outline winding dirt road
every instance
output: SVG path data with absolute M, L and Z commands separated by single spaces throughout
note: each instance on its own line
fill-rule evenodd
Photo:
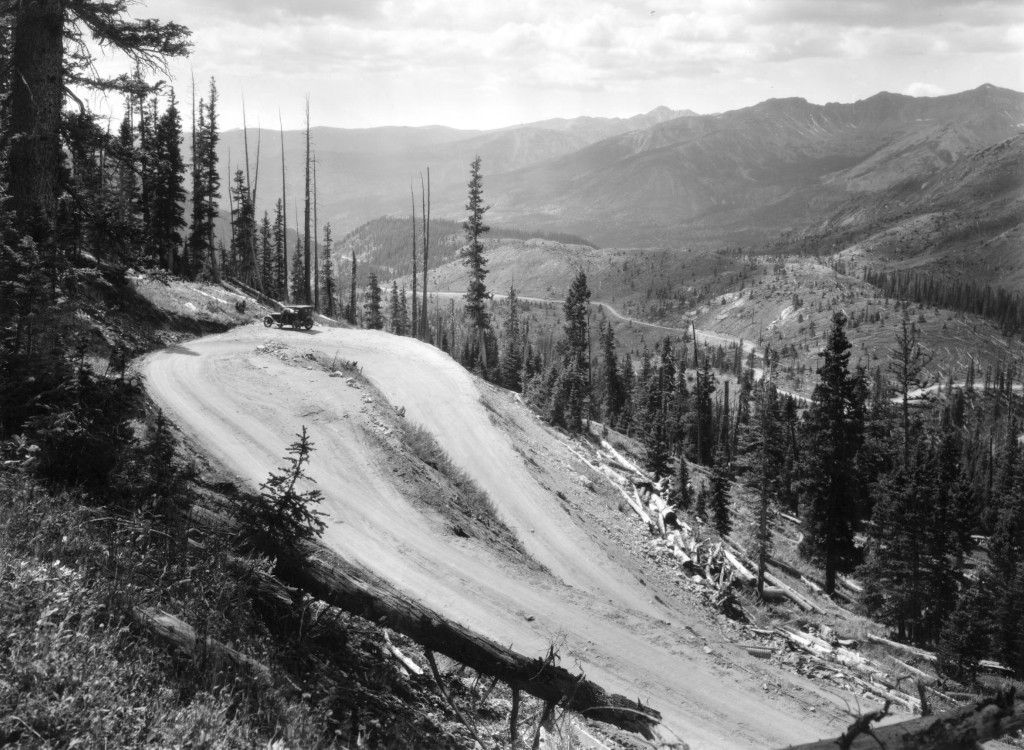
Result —
M 417 341 L 374 331 L 317 328 L 310 333 L 270 330 L 254 325 L 158 351 L 144 359 L 140 368 L 153 399 L 212 459 L 253 488 L 280 464 L 285 445 L 304 424 L 316 446 L 310 472 L 323 492 L 330 523 L 323 538 L 344 556 L 369 568 L 444 615 L 525 654 L 542 655 L 553 642 L 560 643 L 564 666 L 581 669 L 605 688 L 648 702 L 663 713 L 665 725 L 695 749 L 772 748 L 837 734 L 849 721 L 841 701 L 791 673 L 771 673 L 772 689 L 764 681 L 765 666 L 734 646 L 719 643 L 721 636 L 686 605 L 638 580 L 639 574 L 567 512 L 515 446 L 520 439 L 572 461 L 566 448 L 525 411 L 498 418 L 482 401 L 490 387 L 473 378 L 443 352 Z M 264 353 L 274 342 L 297 352 L 314 351 L 358 363 L 365 377 L 390 404 L 406 408 L 406 417 L 430 430 L 458 464 L 485 489 L 524 548 L 551 573 L 537 572 L 450 533 L 401 493 L 396 477 L 402 467 L 389 466 L 367 431 L 373 428 L 368 401 L 380 396 L 352 386 L 309 363 L 308 368 Z M 502 425 L 515 422 L 515 436 Z

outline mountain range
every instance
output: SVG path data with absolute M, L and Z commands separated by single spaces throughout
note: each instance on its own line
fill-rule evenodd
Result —
M 962 248 L 965 241 L 1012 247 L 1019 234 L 1024 196 L 1020 132 L 1024 130 L 1024 94 L 988 85 L 970 91 L 938 97 L 914 97 L 883 92 L 854 103 L 813 104 L 801 98 L 771 99 L 750 107 L 711 115 L 662 108 L 628 119 L 586 117 L 543 121 L 488 131 L 435 127 L 363 129 L 312 128 L 320 225 L 330 220 L 336 238 L 380 215 L 410 215 L 410 186 L 419 211 L 421 178 L 429 166 L 434 217 L 462 219 L 470 160 L 480 154 L 489 221 L 506 226 L 574 233 L 603 246 L 631 247 L 736 246 L 787 247 L 794 244 L 859 242 L 887 252 L 880 236 L 944 205 L 944 215 L 927 248 L 934 259 L 942 255 L 943 227 L 959 227 L 950 247 Z M 258 201 L 262 209 L 271 206 L 281 192 L 281 138 L 288 170 L 289 224 L 297 227 L 296 197 L 301 194 L 304 133 L 249 130 L 250 155 L 260 142 L 261 158 Z M 242 161 L 243 132 L 223 132 L 220 148 L 225 173 Z M 997 262 L 988 274 L 998 280 Z

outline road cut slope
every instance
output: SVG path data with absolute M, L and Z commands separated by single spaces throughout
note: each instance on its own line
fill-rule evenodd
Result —
M 514 445 L 516 440 L 530 440 L 540 451 L 565 451 L 561 444 L 524 412 L 515 418 L 515 436 L 483 402 L 488 388 L 439 351 L 419 342 L 374 331 L 317 328 L 309 334 L 250 326 L 155 352 L 142 362 L 141 371 L 154 401 L 215 461 L 253 489 L 281 464 L 284 448 L 304 424 L 316 446 L 309 472 L 323 492 L 330 523 L 323 538 L 344 556 L 370 569 L 446 616 L 525 654 L 543 655 L 553 642 L 560 646 L 564 666 L 579 668 L 605 688 L 649 702 L 664 714 L 665 724 L 694 748 L 772 748 L 837 734 L 849 721 L 840 698 L 826 695 L 794 675 L 778 673 L 771 695 L 758 675 L 764 670 L 732 647 L 717 644 L 702 618 L 666 594 L 657 597 L 602 539 L 595 538 L 565 510 Z M 548 570 L 539 572 L 444 531 L 401 492 L 395 478 L 403 467 L 389 466 L 369 433 L 368 401 L 378 397 L 314 366 L 302 367 L 267 354 L 268 344 L 354 361 L 383 397 L 433 433 L 457 463 L 485 489 L 528 552 Z

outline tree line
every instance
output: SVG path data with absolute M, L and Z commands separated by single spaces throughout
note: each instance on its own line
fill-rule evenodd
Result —
M 821 569 L 826 594 L 835 593 L 841 575 L 855 575 L 864 584 L 859 609 L 895 630 L 900 639 L 937 648 L 943 673 L 968 683 L 975 678 L 982 658 L 996 659 L 1021 676 L 1024 669 L 1024 469 L 1021 416 L 1024 402 L 1013 386 L 1022 379 L 1023 363 L 1008 362 L 982 386 L 946 384 L 933 401 L 915 402 L 914 394 L 926 381 L 931 358 L 905 306 L 884 366 L 870 375 L 852 361 L 846 314 L 834 311 L 811 398 L 805 405 L 776 387 L 774 373 L 780 357 L 770 347 L 760 354 L 761 376 L 755 378 L 755 357 L 737 346 L 731 358 L 692 343 L 692 361 L 684 352 L 686 344 L 666 338 L 651 352 L 618 354 L 613 327 L 602 320 L 592 341 L 590 293 L 584 272 L 576 274 L 563 303 L 563 329 L 557 342 L 542 356 L 522 324 L 516 289 L 509 289 L 498 336 L 488 304 L 486 259 L 480 237 L 487 231 L 479 157 L 471 166 L 462 257 L 468 272 L 461 348 L 451 350 L 463 364 L 489 380 L 519 392 L 551 424 L 587 438 L 591 419 L 640 441 L 645 464 L 655 480 L 667 479 L 669 499 L 676 509 L 723 535 L 740 533 L 759 562 L 759 580 L 773 543 L 773 519 L 784 513 L 800 520 L 800 555 Z M 737 515 L 738 496 L 751 504 L 749 513 Z M 704 481 L 693 482 L 693 472 L 704 474 Z
M 961 278 L 957 280 L 939 279 L 932 274 L 911 270 L 886 271 L 868 268 L 864 273 L 864 280 L 880 289 L 886 296 L 930 306 L 939 307 L 975 314 L 992 320 L 1008 333 L 1019 333 L 1024 331 L 1024 298 L 1019 294 L 1000 287 L 983 286 L 969 279 Z

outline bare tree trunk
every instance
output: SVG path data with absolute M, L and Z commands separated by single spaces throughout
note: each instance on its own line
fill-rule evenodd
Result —
M 429 248 L 429 227 L 431 207 L 430 196 L 430 170 L 428 166 L 427 171 L 425 206 L 423 212 L 423 254 L 422 314 L 420 320 L 422 328 L 419 337 L 425 340 L 429 337 L 429 324 L 427 304 L 427 283 Z M 421 176 L 421 196 L 422 194 L 422 174 Z
M 279 128 L 281 145 L 282 179 L 282 242 L 284 250 L 284 267 L 282 277 L 283 286 L 282 295 L 286 302 L 290 302 L 290 287 L 289 283 L 290 265 L 288 261 L 287 222 L 286 185 L 285 154 L 283 130 L 283 123 L 279 112 Z
M 312 303 L 311 248 L 311 212 L 310 208 L 311 184 L 310 159 L 310 132 L 309 109 L 309 99 L 307 94 L 306 103 L 305 157 L 304 225 L 303 241 L 305 266 L 304 292 L 305 298 L 302 303 L 308 304 Z
M 869 722 L 858 719 L 842 737 L 823 740 L 789 748 L 789 750 L 834 750 L 841 747 L 850 750 L 877 750 L 882 747 L 888 750 L 972 750 L 987 741 L 1007 735 L 1024 727 L 1024 705 L 1017 701 L 1011 692 L 986 699 L 965 707 L 930 716 L 884 726 L 870 727 Z
M 411 324 L 413 336 L 416 336 L 418 329 L 418 314 L 417 277 L 417 254 L 416 211 L 414 191 L 412 183 L 410 185 L 410 191 L 412 210 L 412 305 Z
M 386 621 L 387 626 L 415 640 L 426 649 L 435 650 L 478 671 L 491 675 L 542 700 L 637 733 L 651 739 L 661 719 L 660 712 L 624 696 L 608 693 L 600 686 L 563 668 L 540 659 L 530 659 L 468 630 L 404 595 L 386 582 L 350 564 L 319 543 L 305 546 L 309 556 L 302 564 L 289 566 L 280 572 L 287 581 L 323 601 L 375 622 Z
M 63 69 L 64 9 L 62 0 L 36 0 L 16 3 L 15 29 L 11 62 L 14 73 L 11 77 L 9 131 L 5 141 L 9 147 L 8 164 L 8 186 L 17 225 L 40 243 L 48 243 L 52 238 L 55 220 L 61 152 L 59 136 L 64 89 Z
M 317 198 L 316 160 L 314 156 L 313 163 L 313 238 L 314 243 L 313 252 L 313 267 L 314 305 L 316 310 L 320 312 L 319 287 L 319 236 L 318 231 L 319 227 L 318 220 Z

